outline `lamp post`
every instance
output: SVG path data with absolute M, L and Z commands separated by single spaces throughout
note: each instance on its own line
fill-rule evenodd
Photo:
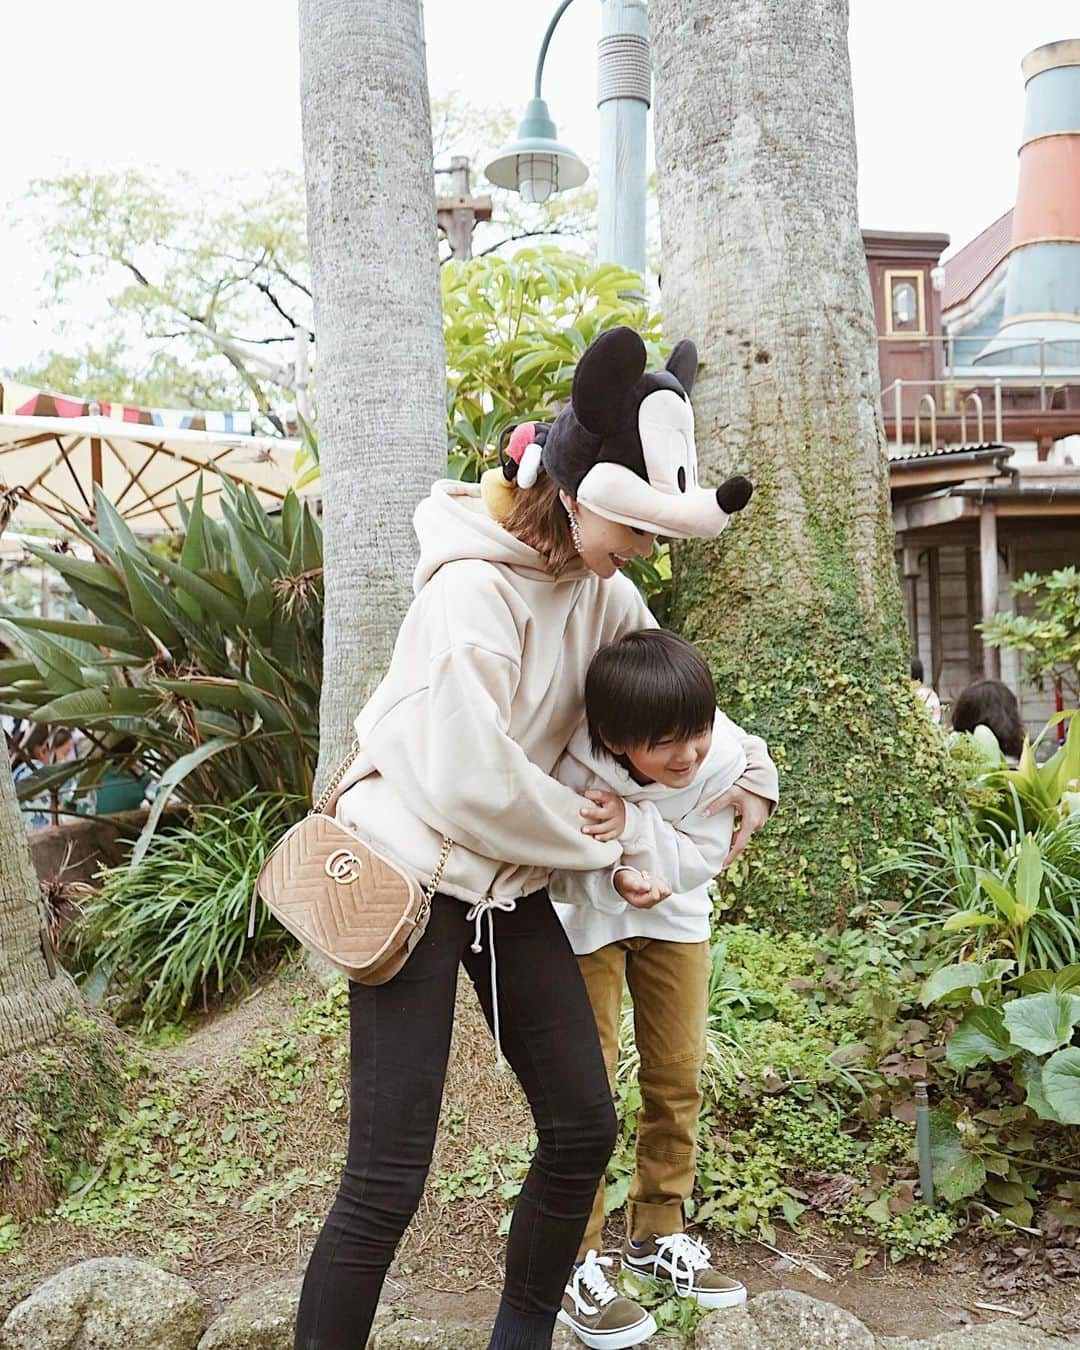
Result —
M 598 255 L 602 260 L 616 262 L 644 277 L 645 269 L 646 169 L 646 120 L 651 98 L 651 77 L 645 0 L 601 0 L 602 34 L 598 48 L 598 104 L 602 123 L 598 223 Z M 497 186 L 518 190 L 525 201 L 542 202 L 555 192 L 584 184 L 589 170 L 576 154 L 556 140 L 556 129 L 540 90 L 544 63 L 554 29 L 572 0 L 562 0 L 547 27 L 537 62 L 534 91 L 516 139 L 485 168 L 488 179 Z
M 494 185 L 519 191 L 524 200 L 531 203 L 542 203 L 555 192 L 582 185 L 588 177 L 588 167 L 572 150 L 558 141 L 556 128 L 541 92 L 544 63 L 553 32 L 572 0 L 562 0 L 546 29 L 536 66 L 533 97 L 528 104 L 515 140 L 487 165 L 485 174 Z

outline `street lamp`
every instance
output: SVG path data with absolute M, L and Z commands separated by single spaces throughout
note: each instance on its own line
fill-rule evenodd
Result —
M 551 118 L 546 101 L 541 96 L 541 84 L 545 59 L 554 29 L 572 0 L 562 0 L 549 24 L 542 43 L 536 68 L 533 97 L 529 102 L 515 140 L 486 166 L 486 177 L 496 186 L 518 191 L 524 200 L 531 203 L 542 203 L 554 193 L 581 185 L 588 179 L 588 167 L 574 151 L 557 140 L 557 129 Z
M 646 160 L 647 114 L 652 98 L 646 0 L 601 0 L 602 35 L 598 48 L 597 102 L 601 117 L 600 176 L 598 199 L 598 255 L 603 262 L 614 262 L 644 277 L 646 266 Z M 527 202 L 541 202 L 557 191 L 582 185 L 588 176 L 588 169 L 576 154 L 556 140 L 556 129 L 540 92 L 544 61 L 554 28 L 572 0 L 562 0 L 545 33 L 536 70 L 534 94 L 518 131 L 518 138 L 485 168 L 487 177 L 496 186 L 518 190 Z

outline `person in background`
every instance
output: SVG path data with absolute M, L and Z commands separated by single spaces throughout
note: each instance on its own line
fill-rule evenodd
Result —
M 954 731 L 974 733 L 977 727 L 985 727 L 993 734 L 1005 759 L 1015 764 L 1022 753 L 1025 736 L 1025 731 L 1017 699 L 1008 686 L 998 680 L 988 679 L 971 683 L 959 695 L 951 714 Z
M 937 725 L 941 724 L 942 712 L 941 703 L 939 697 L 933 688 L 926 683 L 923 663 L 920 658 L 916 657 L 911 660 L 910 667 L 910 675 L 913 682 L 917 685 L 916 695 L 924 705 L 932 721 Z

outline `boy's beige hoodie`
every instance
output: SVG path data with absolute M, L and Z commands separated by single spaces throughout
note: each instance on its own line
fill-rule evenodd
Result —
M 354 724 L 362 753 L 346 777 L 336 816 L 346 825 L 426 884 L 436 864 L 444 832 L 455 841 L 439 890 L 471 904 L 490 896 L 512 900 L 544 887 L 553 868 L 589 871 L 613 867 L 621 857 L 621 844 L 598 842 L 581 833 L 583 798 L 550 776 L 582 716 L 586 668 L 596 649 L 628 631 L 657 624 L 631 580 L 619 574 L 606 582 L 577 563 L 556 579 L 544 569 L 541 557 L 488 516 L 476 486 L 445 481 L 436 483 L 413 517 L 421 553 L 414 580 L 415 597 L 400 629 L 389 670 Z M 777 797 L 777 775 L 762 740 L 740 733 L 749 766 L 739 783 L 773 802 Z

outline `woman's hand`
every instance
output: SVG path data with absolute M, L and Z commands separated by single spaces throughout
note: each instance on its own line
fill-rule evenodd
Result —
M 625 901 L 634 908 L 649 909 L 671 895 L 671 888 L 664 880 L 630 867 L 623 867 L 616 870 L 613 881 L 616 890 Z
M 768 820 L 771 806 L 769 800 L 735 784 L 706 806 L 703 815 L 709 817 L 728 807 L 734 807 L 739 827 L 733 838 L 730 850 L 724 864 L 725 869 L 741 854 L 754 832 Z
M 618 795 L 610 791 L 596 789 L 592 789 L 583 794 L 593 805 L 582 809 L 580 814 L 590 822 L 582 827 L 582 832 L 602 842 L 610 842 L 618 839 L 622 834 L 626 825 L 626 812 L 624 803 Z

